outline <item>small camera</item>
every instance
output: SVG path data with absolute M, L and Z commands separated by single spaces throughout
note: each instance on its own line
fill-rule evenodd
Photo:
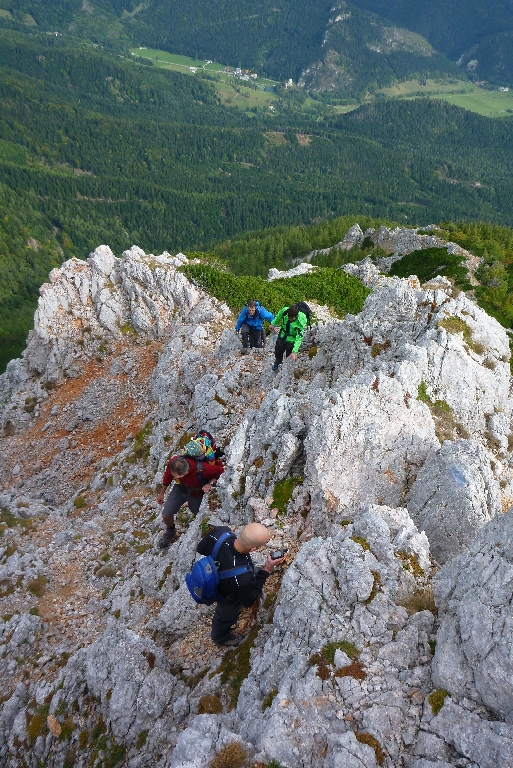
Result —
M 270 553 L 270 556 L 272 560 L 282 559 L 288 550 L 289 549 L 285 548 L 281 550 L 277 550 Z

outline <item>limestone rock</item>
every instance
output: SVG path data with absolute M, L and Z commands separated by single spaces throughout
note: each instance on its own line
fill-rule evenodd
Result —
M 408 499 L 408 509 L 417 526 L 427 534 L 434 557 L 442 564 L 456 555 L 473 540 L 481 528 L 501 511 L 499 483 L 495 480 L 490 465 L 491 457 L 487 450 L 474 440 L 461 440 L 444 442 L 440 449 L 425 462 L 411 488 Z
M 513 669 L 511 657 L 511 647 L 513 635 L 513 616 L 511 612 L 511 603 L 513 595 L 513 511 L 490 521 L 464 552 L 446 564 L 434 581 L 435 596 L 440 613 L 440 624 L 433 667 L 433 677 L 435 685 L 461 697 L 466 696 L 486 706 L 509 723 L 513 723 Z

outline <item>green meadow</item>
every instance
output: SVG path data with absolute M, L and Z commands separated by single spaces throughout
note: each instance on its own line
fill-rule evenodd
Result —
M 382 93 L 391 98 L 412 98 L 423 96 L 444 100 L 454 105 L 487 117 L 507 117 L 513 115 L 513 88 L 508 91 L 489 90 L 467 81 L 447 79 L 439 80 L 427 79 L 421 83 L 417 80 L 406 81 L 387 88 L 382 89 L 377 93 Z

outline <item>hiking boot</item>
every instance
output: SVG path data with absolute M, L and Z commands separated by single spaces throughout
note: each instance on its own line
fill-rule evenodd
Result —
M 214 644 L 219 647 L 225 646 L 228 647 L 235 647 L 239 645 L 244 639 L 244 635 L 234 634 L 236 633 L 232 633 L 226 637 L 224 641 L 214 641 Z
M 245 347 L 244 346 L 241 350 L 241 355 L 247 355 L 249 353 L 249 349 Z
M 280 366 L 276 363 L 275 362 L 272 366 L 272 370 L 275 371 L 277 371 L 279 367 Z
M 164 533 L 158 541 L 158 545 L 160 549 L 167 549 L 171 544 L 177 537 L 176 527 L 171 528 L 166 528 Z

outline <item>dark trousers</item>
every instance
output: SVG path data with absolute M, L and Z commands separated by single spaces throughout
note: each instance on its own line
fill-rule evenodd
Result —
M 278 337 L 275 347 L 275 364 L 280 365 L 283 361 L 283 357 L 285 353 L 287 358 L 292 352 L 294 346 L 292 342 L 286 342 L 284 338 Z
M 212 622 L 211 633 L 211 639 L 215 642 L 220 642 L 226 639 L 230 634 L 232 626 L 236 623 L 240 614 L 242 608 L 242 604 L 239 599 L 236 592 L 223 599 L 218 601 Z
M 253 347 L 263 347 L 265 344 L 265 333 L 263 329 L 259 329 L 249 326 L 245 321 L 241 326 L 240 330 L 244 348 Z
M 202 499 L 204 495 L 202 491 L 199 497 L 192 497 L 185 487 L 175 483 L 166 500 L 162 514 L 164 524 L 169 528 L 173 528 L 175 524 L 174 517 L 182 506 L 188 502 L 189 509 L 194 517 L 198 514 Z

